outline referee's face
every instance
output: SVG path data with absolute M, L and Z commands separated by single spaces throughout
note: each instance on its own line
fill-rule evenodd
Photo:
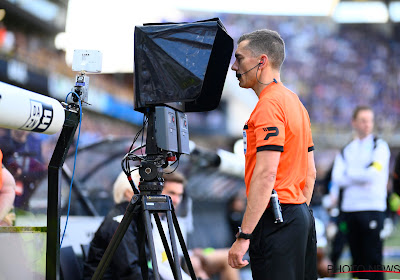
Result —
M 235 57 L 236 59 L 234 63 L 231 68 L 234 71 L 238 74 L 243 74 L 238 78 L 239 82 L 239 86 L 243 88 L 253 88 L 256 83 L 256 75 L 258 67 L 257 67 L 260 61 L 259 58 L 254 56 L 250 49 L 247 48 L 248 42 L 249 41 L 245 40 L 240 42 L 235 53 Z
M 374 115 L 372 111 L 370 110 L 362 110 L 360 111 L 359 111 L 356 117 L 352 122 L 353 127 L 358 137 L 362 139 L 366 137 L 372 133 L 374 125 Z

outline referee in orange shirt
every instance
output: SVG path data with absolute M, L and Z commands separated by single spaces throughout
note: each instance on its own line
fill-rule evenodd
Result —
M 249 250 L 253 280 L 270 280 L 283 279 L 288 280 L 317 279 L 316 252 L 316 240 L 314 219 L 308 206 L 312 196 L 316 174 L 313 151 L 314 149 L 308 113 L 296 94 L 285 87 L 280 80 L 280 69 L 285 57 L 284 42 L 277 32 L 264 29 L 240 36 L 235 54 L 236 60 L 232 67 L 238 78 L 240 87 L 253 89 L 259 100 L 243 130 L 245 157 L 245 180 L 247 192 L 247 206 L 237 238 L 229 252 L 228 263 L 235 268 L 242 268 L 249 263 L 242 257 Z M 269 204 L 273 188 L 277 192 L 282 208 L 283 223 L 276 223 L 273 212 Z

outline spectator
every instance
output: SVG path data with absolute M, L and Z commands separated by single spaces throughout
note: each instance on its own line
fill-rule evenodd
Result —
M 372 134 L 374 123 L 374 114 L 371 108 L 367 106 L 359 106 L 353 111 L 352 124 L 356 137 L 336 156 L 332 173 L 332 178 L 336 191 L 331 192 L 334 197 L 338 197 L 339 189 L 343 189 L 341 208 L 347 227 L 347 238 L 352 256 L 353 264 L 360 270 L 378 270 L 382 263 L 383 242 L 380 235 L 384 225 L 384 218 L 387 202 L 386 203 L 390 152 L 388 145 L 384 140 L 376 137 Z M 355 272 L 352 277 L 371 279 L 384 279 L 382 272 Z
M 90 244 L 90 247 L 87 259 L 84 262 L 84 279 L 91 279 L 113 235 L 120 223 L 131 198 L 133 195 L 133 191 L 124 173 L 121 173 L 115 182 L 113 188 L 113 194 L 115 205 L 109 212 L 103 221 Z M 137 246 L 137 227 L 136 222 L 138 218 L 138 213 L 137 212 L 114 254 L 109 266 L 104 275 L 103 279 L 117 280 L 120 279 L 129 279 L 134 280 L 139 279 L 143 279 L 139 262 L 139 249 Z M 152 270 L 148 270 L 150 275 L 149 279 L 154 279 Z
M 220 249 L 206 248 L 207 249 L 196 248 L 190 251 L 190 257 L 196 276 L 202 279 L 208 279 L 214 275 L 219 275 L 221 280 L 235 280 L 239 279 L 239 272 L 228 265 L 227 261 L 228 249 L 224 248 Z M 163 175 L 165 182 L 163 194 L 170 196 L 174 205 L 178 213 L 180 212 L 182 207 L 186 207 L 182 203 L 182 198 L 184 194 L 184 187 L 186 180 L 183 175 L 177 172 Z M 165 256 L 165 252 L 162 243 L 160 235 L 156 228 L 154 221 L 153 222 L 153 234 L 155 241 L 157 259 L 160 271 L 160 276 L 166 280 L 174 280 L 172 272 L 166 259 L 161 258 L 161 256 Z M 191 223 L 192 222 L 191 213 L 190 209 L 185 217 L 178 216 L 179 224 L 185 240 L 187 240 L 186 236 L 192 227 Z M 166 219 L 161 219 L 163 227 L 168 239 L 168 227 Z M 187 273 L 183 272 L 182 274 L 183 280 L 187 279 L 187 280 L 191 279 Z M 178 245 L 181 257 L 184 256 Z
M 2 159 L 3 155 L 0 149 L 0 164 L 1 168 L 0 177 L 0 226 L 12 226 L 15 219 L 15 215 L 10 211 L 12 210 L 15 196 L 15 181 L 10 173 L 2 164 Z
M 238 230 L 238 229 L 241 225 L 246 206 L 246 196 L 244 188 L 243 191 L 240 191 L 233 195 L 229 200 L 227 206 L 227 217 L 230 228 L 231 236 L 230 244 L 231 244 L 236 240 L 235 236 Z
M 333 267 L 336 267 L 339 262 L 342 252 L 347 242 L 346 231 L 347 233 L 347 226 L 345 222 L 343 217 L 343 213 L 341 209 L 343 189 L 339 190 L 337 188 L 332 181 L 332 174 L 334 163 L 333 161 L 332 165 L 327 172 L 323 181 L 328 187 L 329 193 L 323 197 L 323 202 L 324 208 L 328 211 L 330 216 L 330 220 L 326 227 L 328 237 L 331 241 L 330 259 L 331 259 Z
M 43 163 L 42 157 L 41 142 L 37 136 L 32 134 L 27 131 L 17 130 L 11 130 L 0 138 L 0 147 L 3 151 L 4 156 L 3 161 L 4 164 L 14 177 L 16 182 L 16 197 L 14 203 L 15 207 L 27 210 L 29 207 L 29 200 L 36 188 L 38 181 L 46 175 L 46 167 Z
M 315 218 L 316 233 L 317 239 L 317 268 L 318 276 L 322 278 L 331 276 L 328 269 L 332 264 L 332 263 L 327 254 L 327 241 L 325 231 L 325 226 L 323 222 L 319 219 Z
M 114 200 L 117 204 L 118 210 L 112 209 L 100 227 L 90 245 L 89 257 L 85 265 L 85 277 L 91 277 L 97 266 L 121 219 L 127 205 L 133 194 L 133 191 L 124 173 L 121 173 L 114 184 Z M 191 251 L 191 260 L 197 276 L 203 279 L 209 279 L 210 275 L 216 274 L 220 274 L 222 280 L 234 280 L 239 279 L 238 271 L 231 268 L 226 261 L 228 252 L 228 249 L 209 249 L 205 250 L 197 248 Z M 132 225 L 126 233 L 113 258 L 107 275 L 113 275 L 115 280 L 124 275 L 115 275 L 117 269 L 120 271 L 136 271 L 126 274 L 127 279 L 141 279 L 141 274 L 138 262 L 138 250 L 136 242 L 137 229 L 133 219 Z M 178 217 L 180 228 L 185 238 L 188 231 L 192 227 L 191 222 L 191 215 L 190 211 L 182 211 L 181 208 L 185 179 L 178 171 L 171 174 L 164 174 L 164 178 L 165 182 L 162 194 L 170 196 L 175 208 L 177 209 L 177 213 L 182 212 L 186 212 L 186 217 Z M 161 278 L 165 280 L 174 279 L 169 263 L 165 257 L 166 255 L 161 239 L 154 220 L 153 221 L 153 235 L 157 258 L 157 262 Z M 162 217 L 161 222 L 168 239 L 168 229 L 166 221 Z M 132 176 L 135 183 L 139 184 L 139 177 L 136 171 Z M 192 278 L 182 269 L 182 276 L 184 280 Z M 125 256 L 120 256 L 121 252 L 124 252 Z M 180 249 L 180 255 L 182 258 L 182 253 Z

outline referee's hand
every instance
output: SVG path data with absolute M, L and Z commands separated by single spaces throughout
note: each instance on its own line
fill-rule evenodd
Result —
M 233 268 L 239 269 L 244 267 L 250 263 L 246 260 L 242 260 L 245 254 L 249 248 L 250 240 L 239 238 L 233 244 L 229 252 L 228 257 L 228 264 Z

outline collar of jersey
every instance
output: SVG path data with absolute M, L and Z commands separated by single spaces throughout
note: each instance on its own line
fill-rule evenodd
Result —
M 268 85 L 264 88 L 260 94 L 259 99 L 263 98 L 261 97 L 263 96 L 273 87 L 277 85 L 279 85 L 282 83 L 280 82 L 277 83 L 273 82 L 272 83 Z

